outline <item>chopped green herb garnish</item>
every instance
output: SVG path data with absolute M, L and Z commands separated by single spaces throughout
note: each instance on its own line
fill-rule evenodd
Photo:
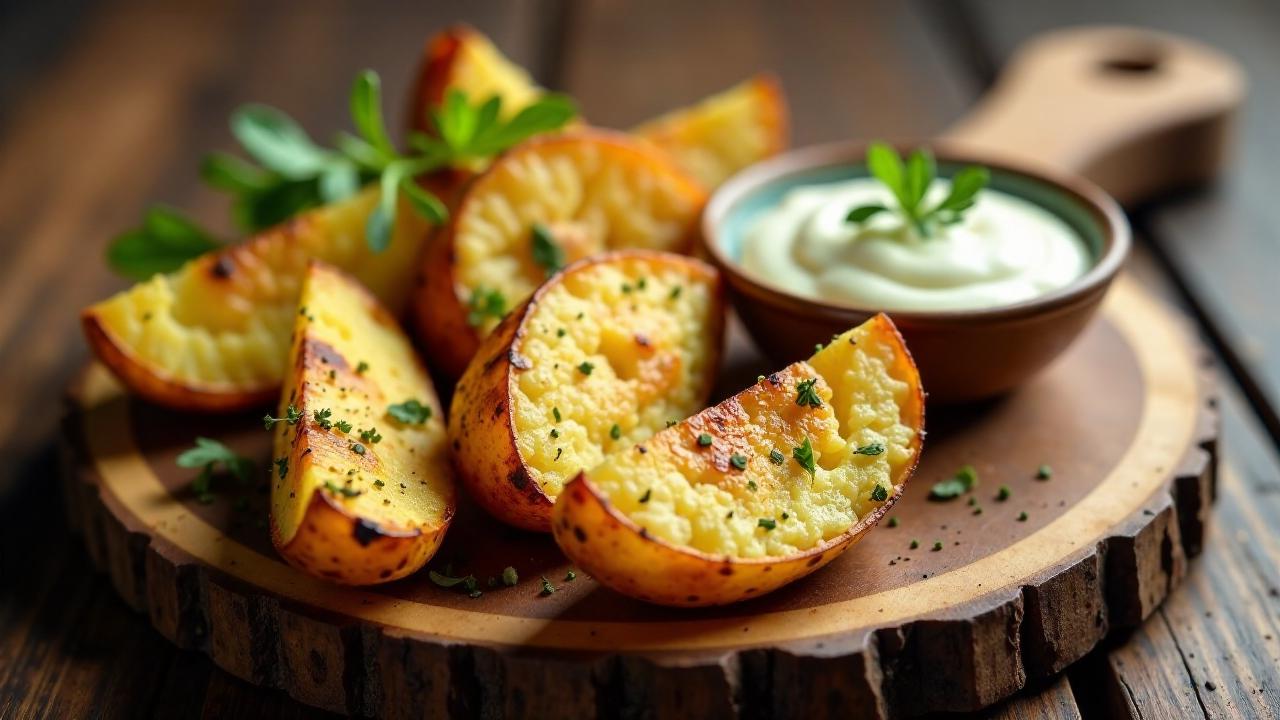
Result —
M 1019 515 L 1016 519 L 1020 522 L 1025 522 L 1028 518 L 1027 512 L 1023 511 Z
M 327 430 L 331 429 L 333 425 L 331 409 L 325 408 L 313 412 L 313 417 L 315 421 L 322 429 Z
M 682 292 L 682 286 L 676 285 L 678 286 L 673 287 L 669 294 L 669 298 L 672 300 L 678 299 Z
M 747 456 L 736 454 L 732 454 L 730 460 L 732 466 L 739 470 L 745 470 L 748 460 Z
M 370 364 L 363 360 L 359 361 L 355 370 L 357 375 L 361 375 L 370 369 Z
M 949 194 L 932 208 L 925 208 L 924 200 L 936 176 L 936 163 L 928 149 L 916 149 L 905 162 L 893 147 L 877 142 L 869 145 L 866 161 L 869 172 L 891 191 L 896 201 L 898 213 L 906 224 L 913 228 L 920 237 L 930 238 L 938 227 L 957 224 L 975 203 L 978 192 L 989 183 L 989 171 L 982 167 L 968 166 L 958 171 L 951 179 Z M 853 208 L 846 217 L 846 221 L 860 225 L 873 217 L 889 210 L 885 205 L 876 203 Z
M 888 496 L 888 492 L 883 485 L 877 484 L 873 489 L 870 495 L 871 499 L 876 502 L 882 502 L 886 500 Z
M 898 516 L 891 516 L 888 520 L 888 527 L 895 528 L 899 526 L 900 522 Z
M 225 471 L 233 475 L 241 484 L 250 482 L 255 471 L 254 463 L 247 458 L 239 455 L 221 442 L 206 437 L 196 437 L 195 446 L 181 453 L 176 459 L 176 465 L 185 468 L 202 468 L 205 474 L 212 475 L 216 467 L 220 465 Z
M 1001 485 L 998 489 L 996 500 L 1002 502 L 1007 500 L 1011 495 L 1011 489 L 1006 485 Z
M 616 440 L 620 439 L 621 435 L 621 429 L 619 425 L 615 423 L 611 426 L 609 434 L 611 439 Z
M 346 485 L 339 485 L 330 481 L 326 480 L 324 485 L 331 493 L 345 497 L 355 497 L 361 494 L 361 491 Z
M 558 328 L 556 332 L 556 336 L 559 337 L 563 337 L 565 336 L 567 332 L 565 328 Z
M 1040 480 L 1047 480 L 1053 477 L 1053 470 L 1048 464 L 1041 464 L 1037 471 L 1036 478 Z
M 385 486 L 385 482 L 379 478 L 375 478 L 373 482 L 374 486 L 378 488 L 381 488 Z
M 965 465 L 958 470 L 954 476 L 934 484 L 930 493 L 931 499 L 946 500 L 957 497 L 973 489 L 978 484 L 978 476 L 976 470 L 970 465 Z
M 371 444 L 376 444 L 381 441 L 382 437 L 374 427 L 360 431 L 359 436 L 364 442 Z
M 873 443 L 859 447 L 854 451 L 854 454 L 869 456 L 877 456 L 883 454 L 885 451 L 885 446 L 881 443 Z
M 637 289 L 644 291 L 647 287 L 647 281 L 645 277 L 640 277 L 637 282 Z
M 594 369 L 594 365 L 588 361 L 584 361 L 576 367 L 580 373 L 587 376 L 591 375 Z
M 501 580 L 504 585 L 510 587 L 515 586 L 518 582 L 518 574 L 514 567 L 508 565 L 502 572 Z
M 753 480 L 748 480 L 747 486 L 749 490 L 754 492 L 758 490 L 758 484 Z
M 917 549 L 919 546 L 919 541 L 916 539 L 912 539 L 909 544 L 910 549 Z
M 353 429 L 353 425 L 351 423 L 344 420 L 339 420 L 334 423 L 334 425 L 340 432 L 345 433 L 349 433 Z
M 785 461 L 785 456 L 777 449 L 775 448 L 770 451 L 770 461 L 776 465 L 782 465 Z
M 473 291 L 468 303 L 468 314 L 467 321 L 470 326 L 475 327 L 483 325 L 488 318 L 501 319 L 507 313 L 507 303 L 504 295 L 499 290 L 489 290 L 482 287 L 476 287 Z
M 810 378 L 810 379 L 797 382 L 796 386 L 796 404 L 800 406 L 821 407 L 822 401 L 815 388 L 817 378 Z
M 552 439 L 556 439 L 560 437 L 560 433 L 558 429 L 552 428 L 549 433 L 549 435 Z
M 557 406 L 552 408 L 553 417 L 557 423 L 562 421 L 561 413 Z
M 711 435 L 707 433 L 700 433 L 697 438 L 698 445 L 705 447 L 712 445 L 713 439 Z
M 793 448 L 792 456 L 797 462 L 803 468 L 810 474 L 812 478 L 816 477 L 816 464 L 810 439 L 806 436 L 801 445 Z
M 434 412 L 431 406 L 422 403 L 416 399 L 408 399 L 401 403 L 388 405 L 387 412 L 394 419 L 406 424 L 423 424 L 431 418 Z
M 532 257 L 534 262 L 545 270 L 547 276 L 549 277 L 565 265 L 565 254 L 563 248 L 557 244 L 553 235 L 547 227 L 540 223 L 534 223 L 531 230 L 532 240 Z
M 776 528 L 776 521 L 771 518 L 760 518 L 758 521 L 758 527 L 764 528 L 766 531 L 770 531 Z
M 646 489 L 645 493 L 639 498 L 639 503 L 648 503 L 651 497 L 651 489 Z
M 289 404 L 286 409 L 286 413 L 284 417 L 280 418 L 273 417 L 269 415 L 264 416 L 263 420 L 265 429 L 270 430 L 278 423 L 283 422 L 289 425 L 296 425 L 302 419 L 302 413 L 294 404 Z
M 940 541 L 935 541 L 932 547 L 932 551 L 936 552 L 943 550 L 943 543 Z
M 288 457 L 281 457 L 273 460 L 273 463 L 276 467 L 279 479 L 284 479 L 288 472 L 289 462 Z
M 558 590 L 548 579 L 545 575 L 541 577 L 542 588 L 540 594 L 543 596 L 549 596 Z
M 569 582 L 575 580 L 577 576 L 574 570 L 571 569 L 566 572 L 566 577 L 565 575 L 564 581 Z

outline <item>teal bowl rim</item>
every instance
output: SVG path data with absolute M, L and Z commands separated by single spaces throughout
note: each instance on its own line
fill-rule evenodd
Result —
M 1108 285 L 1123 265 L 1131 245 L 1131 230 L 1119 205 L 1103 189 L 1081 178 L 1039 168 L 1021 166 L 947 146 L 945 142 L 896 144 L 900 153 L 922 145 L 930 145 L 942 167 L 976 164 L 988 167 L 1001 186 L 1009 180 L 1035 186 L 1064 198 L 1063 205 L 1072 204 L 1092 219 L 1098 234 L 1092 238 L 1081 225 L 1081 218 L 1066 217 L 1060 210 L 1023 193 L 1003 187 L 999 189 L 1032 202 L 1054 214 L 1080 233 L 1095 258 L 1087 273 L 1058 290 L 1020 302 L 988 308 L 920 311 L 894 310 L 819 299 L 801 295 L 745 271 L 725 246 L 722 236 L 742 207 L 774 186 L 791 186 L 797 180 L 828 170 L 850 169 L 851 177 L 866 176 L 864 159 L 868 142 L 856 141 L 811 146 L 790 151 L 756 164 L 731 177 L 713 193 L 702 215 L 702 239 L 705 251 L 736 286 L 755 287 L 774 302 L 821 314 L 866 315 L 884 311 L 897 321 L 922 323 L 932 320 L 950 321 L 1004 319 L 1034 315 L 1067 305 Z

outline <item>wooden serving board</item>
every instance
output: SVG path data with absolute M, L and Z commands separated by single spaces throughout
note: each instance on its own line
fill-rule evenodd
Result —
M 769 596 L 721 609 L 681 610 L 655 607 L 615 594 L 582 575 L 566 583 L 569 567 L 550 537 L 508 529 L 465 503 L 432 567 L 480 577 L 485 593 L 478 598 L 434 585 L 425 572 L 389 585 L 364 590 L 334 586 L 295 571 L 274 554 L 265 526 L 268 487 L 240 487 L 226 479 L 211 504 L 201 504 L 188 488 L 193 474 L 173 462 L 198 434 L 216 437 L 269 466 L 270 440 L 257 415 L 193 418 L 131 400 L 102 366 L 90 366 L 69 395 L 67 504 L 96 564 L 110 575 L 121 595 L 178 646 L 201 650 L 230 673 L 320 707 L 362 715 L 467 717 L 718 716 L 880 717 L 983 708 L 1080 658 L 1112 630 L 1138 625 L 1183 577 L 1187 558 L 1199 551 L 1214 483 L 1216 418 L 1205 367 L 1181 323 L 1131 281 L 1119 280 L 1100 317 L 1058 363 L 1033 383 L 1008 398 L 972 407 L 932 410 L 923 462 L 894 513 L 900 524 L 880 527 L 827 569 Z M 768 370 L 738 327 L 732 334 L 724 396 Z M 932 503 L 928 488 L 965 463 L 979 470 L 978 515 L 965 499 Z M 483 586 L 509 564 L 520 574 L 515 588 Z M 1052 480 L 1036 480 L 1039 465 L 1052 465 Z M 560 589 L 543 597 L 541 575 Z M 1002 484 L 1013 492 L 1003 503 L 994 497 Z

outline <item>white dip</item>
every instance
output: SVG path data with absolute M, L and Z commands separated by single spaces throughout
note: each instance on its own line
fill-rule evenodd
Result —
M 787 193 L 779 205 L 764 212 L 749 228 L 744 239 L 743 267 L 764 281 L 805 296 L 883 310 L 926 310 L 987 308 L 1012 304 L 1039 296 L 1067 285 L 1087 271 L 1092 261 L 1082 240 L 1062 219 L 1033 203 L 999 191 L 984 189 L 977 194 L 976 203 L 958 224 L 937 227 L 928 238 L 921 237 L 899 216 L 890 190 L 871 177 L 837 183 L 798 187 Z M 860 224 L 845 221 L 850 209 L 878 202 L 895 210 L 881 213 Z M 937 180 L 923 203 L 930 208 L 949 192 L 949 182 Z

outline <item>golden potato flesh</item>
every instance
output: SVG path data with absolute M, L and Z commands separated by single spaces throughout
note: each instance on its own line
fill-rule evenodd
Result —
M 706 192 L 672 162 L 666 154 L 641 141 L 623 135 L 598 131 L 580 131 L 532 139 L 505 154 L 469 186 L 445 229 L 435 236 L 422 262 L 415 307 L 419 332 L 430 361 L 445 375 L 459 377 L 479 345 L 504 314 L 525 300 L 547 278 L 548 268 L 535 251 L 535 232 L 542 227 L 565 263 L 609 249 L 634 248 L 681 252 L 690 250 Z
M 458 385 L 451 406 L 449 433 L 457 471 L 477 501 L 499 519 L 523 528 L 548 532 L 552 505 L 566 483 L 581 470 L 597 465 L 610 453 L 627 448 L 702 407 L 714 381 L 723 334 L 723 297 L 717 273 L 710 266 L 686 256 L 643 251 L 619 251 L 585 260 L 552 277 L 486 341 Z
M 554 508 L 553 529 L 557 542 L 574 563 L 614 590 L 651 602 L 672 605 L 720 605 L 761 595 L 818 569 L 852 545 L 899 496 L 918 459 L 923 437 L 923 398 L 914 364 L 891 322 L 883 314 L 838 337 L 810 359 L 763 378 L 752 387 L 583 472 L 565 488 Z
M 509 117 L 533 102 L 543 91 L 535 85 L 527 72 L 507 59 L 485 35 L 467 26 L 456 26 L 435 35 L 427 41 L 414 94 L 410 104 L 410 128 L 422 132 L 433 132 L 430 111 L 441 103 L 449 87 L 464 91 L 473 105 L 496 95 L 502 99 L 502 116 Z
M 273 402 L 284 376 L 298 296 L 308 261 L 313 258 L 327 261 L 353 274 L 396 312 L 403 308 L 412 283 L 412 267 L 429 226 L 406 206 L 401 208 L 390 246 L 380 254 L 372 251 L 366 242 L 365 223 L 378 198 L 375 187 L 341 202 L 306 212 L 241 244 L 194 259 L 172 274 L 158 275 L 85 310 L 81 320 L 91 348 L 130 390 L 154 402 L 179 409 L 217 411 L 242 409 Z
M 671 154 L 678 163 L 709 188 L 714 188 L 737 172 L 784 149 L 788 143 L 788 114 L 786 101 L 776 79 L 768 75 L 760 75 L 730 89 L 707 98 L 692 106 L 675 110 L 635 128 L 633 133 L 653 142 Z
M 448 461 L 444 421 L 433 386 L 393 316 L 355 280 L 326 265 L 313 263 L 307 272 L 295 318 L 290 368 L 275 427 L 275 462 L 271 498 L 272 540 L 288 562 L 311 574 L 345 584 L 359 585 L 390 581 L 421 569 L 438 548 L 455 510 L 455 491 Z

